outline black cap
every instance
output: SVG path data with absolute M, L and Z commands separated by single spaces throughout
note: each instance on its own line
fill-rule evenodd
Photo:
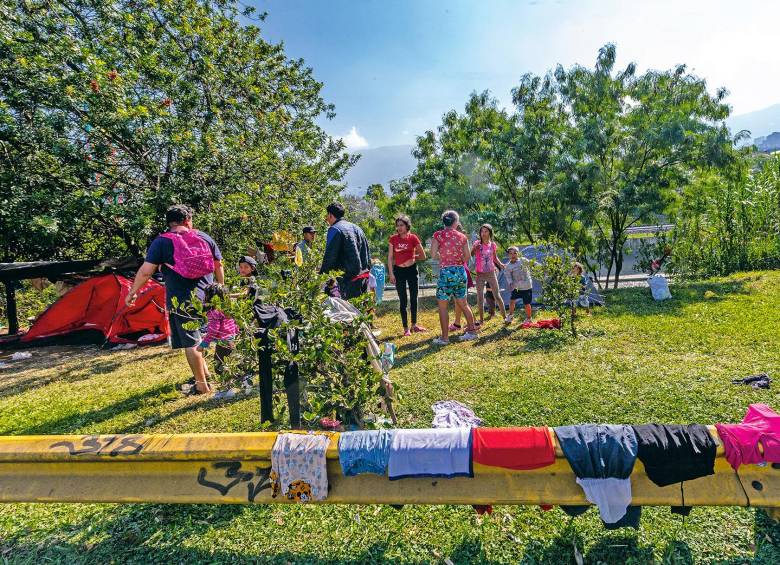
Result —
M 303 228 L 302 233 L 305 234 L 310 233 L 315 234 L 316 232 L 316 230 L 311 226 L 307 226 Z
M 251 266 L 251 267 L 256 268 L 257 266 L 257 261 L 253 258 L 249 256 L 243 256 L 239 259 L 239 263 L 245 263 Z

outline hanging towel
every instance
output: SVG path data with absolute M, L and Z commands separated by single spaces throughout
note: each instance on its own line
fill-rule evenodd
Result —
M 479 464 L 517 470 L 529 470 L 548 466 L 553 464 L 555 460 L 555 453 L 550 430 L 545 427 L 527 427 L 523 428 L 475 428 L 472 433 L 472 458 L 474 462 Z
M 328 485 L 326 462 L 326 453 L 330 440 L 327 434 L 310 434 L 280 433 L 277 438 L 272 449 L 271 460 L 271 471 L 270 480 L 274 483 L 272 496 L 276 497 L 279 493 L 291 500 L 303 503 L 315 500 L 320 501 L 327 497 Z
M 696 424 L 692 425 L 671 425 L 650 424 L 633 427 L 638 443 L 638 457 L 645 467 L 648 478 L 661 487 L 714 474 L 714 465 L 716 453 L 716 444 L 706 426 Z
M 753 404 L 748 407 L 747 412 L 741 424 L 715 424 L 724 447 L 725 457 L 736 471 L 742 464 L 756 464 L 765 462 L 774 463 L 780 463 L 780 415 L 764 404 Z M 759 450 L 759 443 L 763 448 L 763 456 Z
M 450 428 L 448 429 L 418 429 L 396 430 L 391 445 L 388 466 L 388 473 L 390 480 L 415 477 L 440 477 L 449 478 L 463 476 L 473 477 L 471 462 L 471 428 Z
M 384 475 L 387 469 L 390 447 L 394 430 L 367 430 L 341 433 L 338 442 L 339 458 L 343 474 L 347 476 L 353 476 L 364 473 L 370 473 Z
M 472 410 L 459 402 L 452 400 L 435 402 L 432 406 L 434 413 L 432 428 L 474 428 L 478 427 L 482 424 L 482 420 L 476 416 Z
M 576 476 L 578 484 L 582 487 L 587 499 L 598 506 L 601 517 L 605 524 L 616 524 L 625 516 L 631 501 L 631 490 L 630 475 L 636 460 L 638 449 L 637 439 L 632 427 L 623 425 L 585 425 L 556 427 L 555 431 L 564 454 Z

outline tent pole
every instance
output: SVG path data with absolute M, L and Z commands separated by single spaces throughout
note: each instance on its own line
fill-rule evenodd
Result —
M 6 305 L 8 325 L 8 335 L 14 335 L 18 333 L 19 328 L 16 297 L 15 293 L 16 289 L 15 281 L 7 281 L 4 283 L 6 294 Z

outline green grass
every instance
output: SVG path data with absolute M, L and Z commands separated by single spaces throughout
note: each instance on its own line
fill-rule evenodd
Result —
M 13 504 L 0 511 L 0 557 L 10 562 L 119 562 L 426 563 L 450 560 L 456 563 L 574 563 L 574 542 L 588 563 L 641 563 L 780 562 L 780 529 L 760 510 L 728 508 L 697 508 L 684 522 L 665 508 L 645 508 L 640 531 L 605 532 L 594 509 L 572 522 L 558 508 L 546 513 L 535 507 L 497 507 L 494 515 L 479 519 L 469 507 L 409 506 L 401 510 L 376 506 L 330 507 Z M 741 420 L 748 403 L 760 401 L 780 408 L 780 386 L 764 392 L 729 384 L 732 378 L 762 371 L 780 375 L 780 272 L 746 274 L 673 288 L 674 300 L 656 305 L 646 289 L 625 289 L 608 294 L 609 308 L 582 320 L 579 340 L 556 332 L 506 331 L 498 320 L 489 321 L 480 341 L 437 348 L 429 344 L 433 333 L 401 339 L 397 313 L 384 306 L 378 325 L 401 349 L 393 378 L 402 387 L 405 402 L 398 409 L 403 427 L 429 426 L 433 401 L 451 398 L 470 404 L 489 426 L 579 423 L 712 422 Z M 252 431 L 258 429 L 257 398 L 225 402 L 179 396 L 173 388 L 188 377 L 183 357 L 160 347 L 112 354 L 92 348 L 52 348 L 35 350 L 33 359 L 0 372 L 0 430 L 1 434 Z M 430 328 L 437 326 L 432 304 L 426 301 L 421 321 Z

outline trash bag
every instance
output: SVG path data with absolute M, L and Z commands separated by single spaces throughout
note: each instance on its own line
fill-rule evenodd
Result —
M 669 289 L 668 282 L 665 276 L 660 274 L 656 274 L 648 277 L 648 283 L 654 300 L 659 301 L 667 300 L 672 298 L 672 296 Z

